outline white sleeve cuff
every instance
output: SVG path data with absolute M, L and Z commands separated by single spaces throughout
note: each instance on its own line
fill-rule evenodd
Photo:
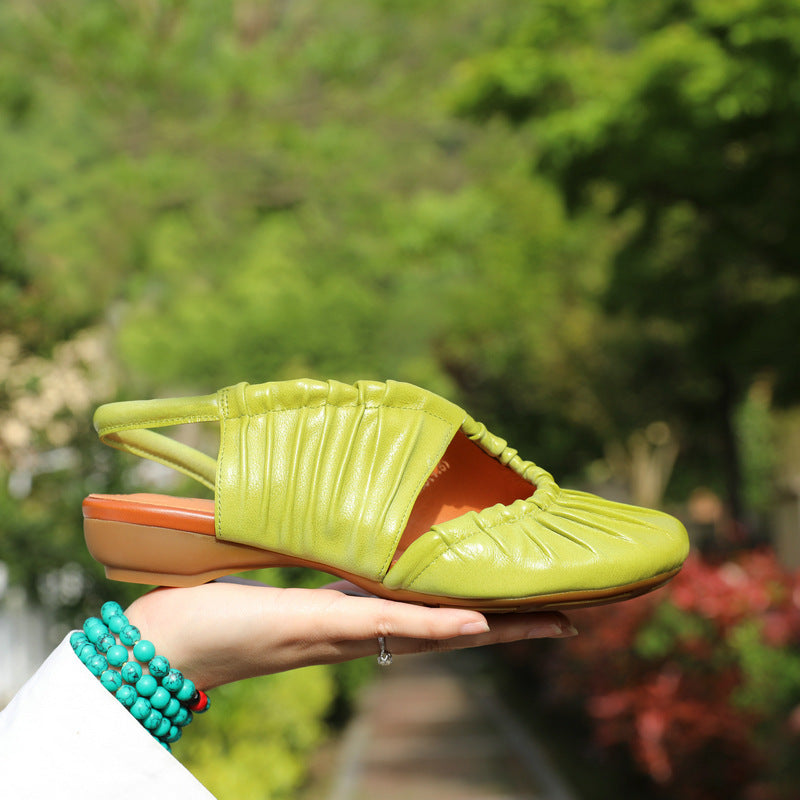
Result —
M 167 751 L 143 727 L 100 683 L 77 658 L 67 636 L 0 714 L 0 783 L 6 797 L 35 800 L 50 796 L 88 800 L 112 797 L 118 800 L 164 799 L 213 800 L 213 796 Z

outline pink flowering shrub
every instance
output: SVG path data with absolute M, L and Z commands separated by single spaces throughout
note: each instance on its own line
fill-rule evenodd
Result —
M 722 563 L 710 563 L 697 556 L 690 557 L 681 573 L 666 588 L 636 600 L 571 613 L 581 635 L 556 649 L 548 666 L 548 679 L 558 701 L 579 702 L 590 718 L 596 742 L 602 747 L 623 746 L 667 796 L 690 799 L 795 800 L 800 796 L 800 575 L 784 571 L 770 551 L 747 552 Z

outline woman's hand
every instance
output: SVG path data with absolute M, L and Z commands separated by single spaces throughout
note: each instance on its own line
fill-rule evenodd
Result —
M 386 647 L 395 655 L 437 650 L 451 650 L 522 639 L 571 636 L 577 633 L 566 618 L 558 612 L 483 615 L 479 612 L 448 608 L 431 608 L 365 596 L 351 584 L 342 581 L 322 589 L 276 588 L 253 582 L 225 579 L 191 588 L 161 588 L 139 598 L 127 609 L 127 616 L 169 661 L 202 690 L 250 677 L 311 665 L 345 661 L 379 653 L 378 636 L 386 637 Z

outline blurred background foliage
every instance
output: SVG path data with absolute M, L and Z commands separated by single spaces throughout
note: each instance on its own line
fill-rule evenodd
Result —
M 800 241 L 800 4 L 795 0 L 578 0 L 574 2 L 355 0 L 340 2 L 5 0 L 0 7 L 0 554 L 10 584 L 69 622 L 107 598 L 129 599 L 137 589 L 107 583 L 82 546 L 79 506 L 85 493 L 165 485 L 166 478 L 98 445 L 90 426 L 92 408 L 104 400 L 212 391 L 228 383 L 298 377 L 404 379 L 454 398 L 562 481 L 651 505 L 665 505 L 692 523 L 697 545 L 723 554 L 754 543 L 775 542 L 786 569 L 798 566 L 800 277 L 796 255 Z M 353 671 L 308 670 L 225 690 L 225 731 L 210 721 L 192 739 L 206 783 L 221 797 L 291 797 L 330 709 L 344 706 L 362 666 Z M 283 708 L 258 745 L 235 710 L 237 701 Z M 235 787 L 218 753 L 230 753 L 243 747 Z M 276 752 L 267 781 L 259 751 L 267 738 Z M 314 581 L 313 577 L 284 573 L 274 581 Z M 795 683 L 782 707 L 800 702 Z

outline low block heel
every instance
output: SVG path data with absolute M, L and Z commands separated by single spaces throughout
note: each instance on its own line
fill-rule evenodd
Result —
M 183 587 L 197 585 L 231 573 L 279 565 L 279 557 L 266 551 L 259 551 L 249 547 L 221 541 L 209 535 L 123 521 L 84 518 L 84 535 L 90 553 L 105 569 L 106 574 L 110 579 L 150 585 Z

